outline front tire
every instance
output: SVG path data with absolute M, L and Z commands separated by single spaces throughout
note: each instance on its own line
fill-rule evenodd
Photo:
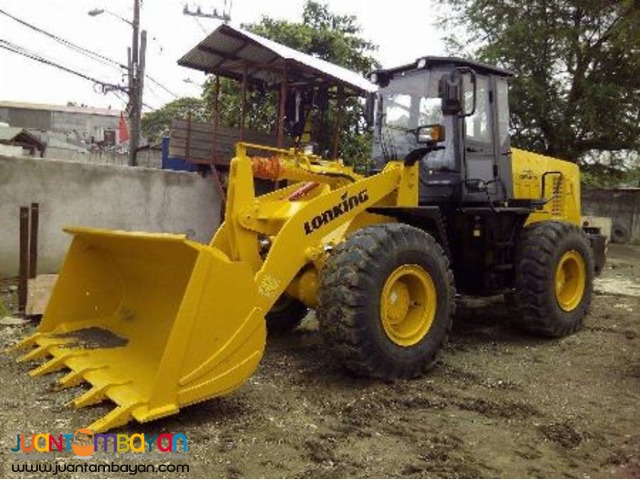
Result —
M 455 290 L 448 260 L 442 249 L 430 235 L 416 228 L 401 224 L 382 224 L 359 230 L 336 248 L 325 264 L 320 281 L 317 313 L 321 331 L 328 346 L 345 366 L 356 374 L 389 380 L 400 378 L 413 378 L 426 372 L 435 364 L 437 354 L 446 342 L 451 327 Z
M 588 239 L 579 227 L 568 223 L 552 221 L 533 224 L 522 231 L 516 257 L 515 288 L 511 299 L 518 314 L 513 316 L 513 321 L 516 326 L 531 333 L 553 337 L 559 337 L 573 333 L 579 329 L 590 305 L 593 291 L 594 267 L 593 255 Z

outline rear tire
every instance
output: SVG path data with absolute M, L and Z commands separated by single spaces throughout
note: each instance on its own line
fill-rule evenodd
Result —
M 272 335 L 283 334 L 296 328 L 308 313 L 308 308 L 296 298 L 283 294 L 269 312 L 266 316 L 266 320 L 267 332 Z
M 507 298 L 516 313 L 512 318 L 513 323 L 518 327 L 529 332 L 550 337 L 559 337 L 573 333 L 579 329 L 590 305 L 593 290 L 594 264 L 593 254 L 587 236 L 576 226 L 565 222 L 549 221 L 534 224 L 524 229 L 521 234 L 516 256 L 515 278 L 515 288 L 513 294 Z
M 327 261 L 321 275 L 317 314 L 321 331 L 329 348 L 348 369 L 357 374 L 383 379 L 412 378 L 423 374 L 435 364 L 437 354 L 446 342 L 451 328 L 455 289 L 448 260 L 442 249 L 430 235 L 414 227 L 400 224 L 382 224 L 359 230 L 336 248 Z

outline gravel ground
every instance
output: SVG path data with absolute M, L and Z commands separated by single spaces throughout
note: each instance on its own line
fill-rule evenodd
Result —
M 189 477 L 621 477 L 640 477 L 640 247 L 612 245 L 603 278 L 597 280 L 593 306 L 580 333 L 553 341 L 526 336 L 508 326 L 508 316 L 500 300 L 464 299 L 456 316 L 451 341 L 434 371 L 422 379 L 389 383 L 355 378 L 346 373 L 325 351 L 312 313 L 298 330 L 270 341 L 259 371 L 242 388 L 227 397 L 185 408 L 180 414 L 143 426 L 134 424 L 120 432 L 185 432 L 190 446 L 186 459 L 174 461 L 190 465 Z M 11 465 L 19 459 L 8 450 L 15 445 L 16 433 L 70 433 L 108 411 L 103 405 L 75 411 L 64 404 L 83 391 L 81 387 L 57 393 L 50 388 L 56 374 L 31 380 L 26 374 L 28 366 L 16 364 L 11 356 L 0 357 L 0 477 L 28 476 L 11 472 Z M 10 345 L 35 326 L 0 326 L 0 346 Z M 1 298 L 9 308 L 16 301 L 6 282 L 0 284 Z M 125 454 L 109 455 L 95 461 L 130 461 Z M 67 455 L 59 458 L 66 463 L 78 462 Z M 80 473 L 61 476 L 86 477 Z

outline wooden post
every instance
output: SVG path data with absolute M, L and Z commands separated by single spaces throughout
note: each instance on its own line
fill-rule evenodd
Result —
M 284 148 L 284 130 L 285 110 L 287 90 L 288 85 L 287 74 L 287 64 L 285 60 L 283 74 L 283 79 L 281 84 L 280 95 L 279 109 L 278 120 L 278 125 L 277 138 L 278 148 Z
M 220 223 L 224 222 L 226 207 L 226 193 L 221 181 L 220 174 L 217 169 L 216 165 L 217 155 L 216 144 L 217 146 L 217 136 L 219 121 L 219 107 L 220 85 L 220 77 L 216 74 L 214 81 L 213 127 L 213 137 L 212 152 L 211 167 L 216 187 L 221 199 L 220 206 Z
M 39 203 L 32 203 L 30 211 L 31 216 L 30 221 L 30 229 L 29 252 L 29 278 L 35 278 L 37 274 L 38 240 L 39 218 Z
M 245 64 L 243 71 L 242 84 L 242 91 L 241 95 L 242 101 L 241 109 L 240 130 L 240 140 L 243 141 L 244 139 L 244 134 L 246 118 L 247 96 L 248 69 L 248 66 Z
M 325 120 L 327 112 L 328 106 L 328 98 L 327 100 L 327 104 L 321 103 L 319 101 L 320 109 L 320 115 L 319 122 L 315 138 L 318 145 L 318 154 L 322 157 L 324 157 L 326 151 L 328 154 L 329 148 L 329 143 L 325 141 L 324 137 L 325 131 Z M 318 93 L 319 99 L 324 90 L 322 86 L 320 86 Z
M 216 149 L 219 120 L 219 106 L 220 84 L 220 77 L 216 74 L 214 82 L 214 102 L 213 109 L 214 107 L 213 116 L 213 132 L 212 155 L 212 166 L 216 160 L 217 151 Z
M 19 275 L 18 298 L 18 309 L 19 313 L 25 313 L 26 309 L 28 284 L 29 262 L 29 207 L 20 207 L 20 217 L 19 258 Z
M 190 151 L 192 124 L 192 113 L 190 109 L 187 114 L 187 133 L 186 137 L 185 160 L 189 161 L 190 159 Z
M 337 94 L 338 96 L 337 101 L 336 124 L 334 133 L 333 146 L 333 152 L 331 160 L 337 159 L 338 155 L 339 144 L 340 138 L 340 130 L 341 132 L 343 114 L 344 90 L 342 86 L 338 86 Z

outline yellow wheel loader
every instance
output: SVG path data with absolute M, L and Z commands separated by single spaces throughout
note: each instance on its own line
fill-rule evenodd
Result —
M 328 349 L 352 372 L 384 379 L 413 378 L 429 370 L 448 338 L 457 294 L 489 295 L 503 293 L 517 313 L 512 319 L 515 326 L 539 335 L 562 336 L 578 330 L 591 302 L 593 278 L 603 267 L 605 243 L 598 231 L 580 226 L 580 179 L 577 165 L 511 148 L 508 129 L 508 71 L 462 59 L 426 57 L 403 67 L 373 72 L 371 79 L 380 89 L 368 99 L 367 113 L 374 122 L 374 153 L 377 169 L 363 176 L 339 161 L 326 161 L 297 149 L 282 149 L 239 143 L 230 166 L 225 220 L 208 246 L 176 235 L 70 228 L 73 240 L 38 332 L 16 346 L 28 350 L 20 359 L 45 361 L 30 372 L 33 376 L 61 370 L 68 372 L 58 380 L 61 388 L 86 383 L 91 387 L 73 402 L 77 408 L 107 400 L 117 407 L 88 427 L 96 433 L 133 421 L 145 422 L 176 413 L 184 406 L 228 394 L 242 385 L 255 371 L 264 352 L 268 324 L 274 332 L 294 327 L 309 309 L 315 309 Z M 283 181 L 284 187 L 263 195 L 255 196 L 254 177 Z M 247 150 L 261 152 L 262 157 L 248 157 Z

